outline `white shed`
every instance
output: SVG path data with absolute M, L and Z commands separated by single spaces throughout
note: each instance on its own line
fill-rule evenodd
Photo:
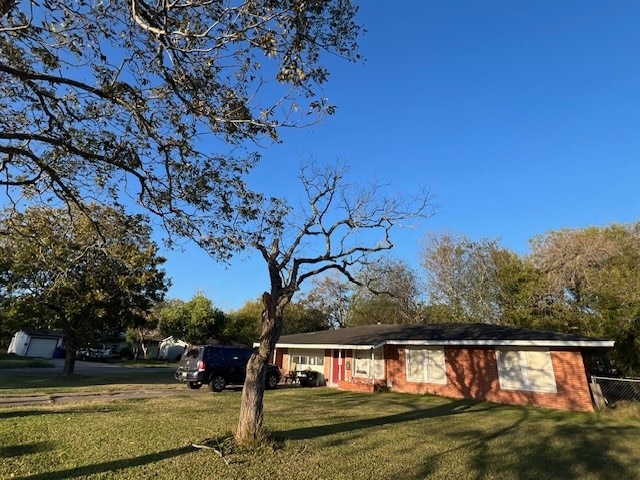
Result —
M 158 358 L 162 359 L 173 360 L 179 360 L 188 344 L 188 343 L 170 336 L 160 341 L 159 345 L 159 349 Z
M 61 332 L 45 330 L 36 330 L 30 331 L 20 330 L 14 334 L 8 349 L 7 353 L 13 353 L 20 356 L 32 357 L 53 358 L 56 347 L 62 347 L 64 340 L 64 336 Z

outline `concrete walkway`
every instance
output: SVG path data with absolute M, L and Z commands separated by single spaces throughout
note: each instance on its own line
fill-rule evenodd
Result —
M 192 390 L 190 391 L 186 390 L 146 390 L 94 393 L 90 392 L 78 393 L 66 393 L 42 395 L 20 396 L 10 396 L 0 397 L 0 408 L 7 407 L 30 405 L 46 405 L 96 401 L 109 401 L 135 399 L 164 397 L 188 394 L 197 394 L 201 392 L 207 393 L 209 389 L 197 391 Z

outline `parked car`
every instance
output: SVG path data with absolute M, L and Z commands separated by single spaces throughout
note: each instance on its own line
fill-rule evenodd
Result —
M 98 346 L 85 347 L 80 349 L 76 351 L 76 358 L 83 360 L 106 360 L 118 357 L 118 355 L 113 353 L 111 349 L 107 348 L 103 345 L 96 345 Z
M 188 388 L 199 389 L 203 384 L 207 384 L 212 391 L 220 392 L 228 385 L 243 385 L 245 380 L 247 363 L 252 353 L 251 348 L 215 345 L 207 345 L 205 346 L 193 346 L 187 349 L 183 355 L 174 376 L 176 380 L 187 383 Z M 274 389 L 280 381 L 280 371 L 276 365 L 268 364 L 265 388 Z

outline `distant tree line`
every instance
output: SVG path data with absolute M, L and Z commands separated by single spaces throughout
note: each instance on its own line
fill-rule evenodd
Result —
M 445 233 L 428 235 L 422 245 L 419 270 L 405 262 L 388 256 L 363 266 L 353 283 L 333 273 L 315 278 L 310 289 L 302 294 L 286 313 L 283 334 L 379 323 L 385 324 L 477 322 L 556 331 L 613 339 L 616 345 L 611 355 L 622 373 L 632 375 L 640 373 L 640 223 L 551 231 L 530 240 L 530 254 L 520 254 L 502 246 L 497 239 L 472 240 L 468 236 Z M 248 343 L 260 335 L 262 303 L 257 299 L 228 314 L 223 333 L 225 339 Z

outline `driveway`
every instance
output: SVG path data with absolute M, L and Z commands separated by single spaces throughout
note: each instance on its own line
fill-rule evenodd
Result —
M 188 391 L 154 390 L 152 386 L 148 389 L 134 391 L 128 390 L 123 391 L 66 393 L 49 394 L 0 396 L 0 407 L 6 407 L 23 405 L 52 404 L 57 404 L 82 401 L 109 400 L 161 397 L 182 394 Z M 126 373 L 132 377 L 143 375 L 154 372 L 167 372 L 167 382 L 173 381 L 172 374 L 176 367 L 154 367 L 136 368 L 100 362 L 76 361 L 74 373 L 89 375 L 94 374 L 117 373 Z M 54 364 L 54 368 L 18 368 L 0 369 L 0 378 L 14 376 L 33 376 L 62 375 L 64 363 L 64 359 L 51 359 L 50 362 Z

